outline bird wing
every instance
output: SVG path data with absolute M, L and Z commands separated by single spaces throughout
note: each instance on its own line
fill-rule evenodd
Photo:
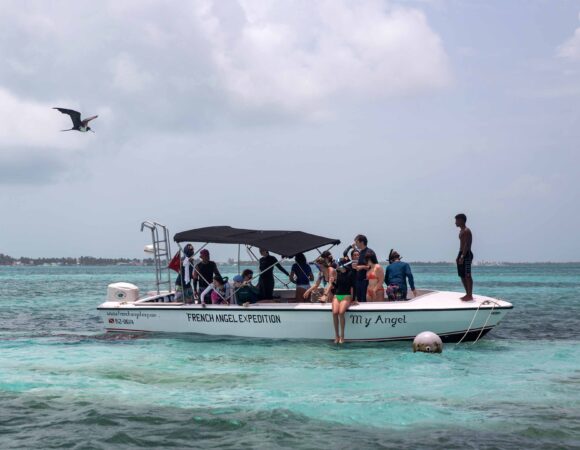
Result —
M 52 109 L 56 109 L 62 113 L 70 116 L 72 121 L 75 128 L 81 126 L 82 122 L 81 121 L 81 116 L 80 112 L 68 109 L 56 107 Z
M 89 122 L 97 118 L 99 116 L 97 115 L 90 117 L 83 120 L 82 122 L 83 126 L 87 126 Z

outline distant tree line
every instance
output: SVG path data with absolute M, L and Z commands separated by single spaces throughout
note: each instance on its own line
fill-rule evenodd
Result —
M 71 266 L 78 265 L 89 266 L 122 265 L 153 265 L 154 262 L 152 258 L 139 259 L 135 258 L 99 258 L 88 256 L 82 256 L 77 258 L 69 257 L 34 258 L 26 257 L 14 258 L 8 255 L 0 253 L 0 265 L 31 265 L 35 266 L 44 265 L 60 265 Z
M 57 265 L 72 266 L 76 265 L 91 266 L 124 265 L 147 266 L 153 266 L 155 261 L 151 258 L 146 258 L 142 259 L 134 258 L 100 258 L 88 256 L 82 256 L 77 258 L 69 257 L 36 258 L 24 257 L 16 258 L 0 253 L 0 266 L 23 265 L 33 266 L 50 265 Z M 531 262 L 525 263 L 503 262 L 492 263 L 483 261 L 479 265 L 507 265 L 530 264 L 568 264 L 570 263 L 548 262 Z M 455 263 L 444 261 L 435 261 L 423 262 L 418 261 L 409 263 L 415 265 L 449 265 Z M 257 262 L 250 260 L 241 260 L 240 266 L 248 267 L 257 266 Z M 237 263 L 233 258 L 229 258 L 226 262 L 218 262 L 219 265 L 237 265 Z M 281 263 L 288 266 L 294 262 L 286 260 Z M 381 264 L 387 264 L 386 261 Z M 196 262 L 200 261 L 196 258 Z
M 0 253 L 0 265 L 11 265 L 14 263 L 15 259 L 7 255 Z

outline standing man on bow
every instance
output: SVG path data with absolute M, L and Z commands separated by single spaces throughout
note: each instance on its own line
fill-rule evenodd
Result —
M 466 295 L 461 297 L 461 301 L 469 301 L 473 300 L 473 281 L 471 273 L 471 267 L 474 256 L 472 252 L 472 232 L 466 225 L 467 218 L 465 214 L 461 213 L 455 216 L 455 224 L 460 230 L 459 236 L 460 244 L 459 252 L 456 260 L 457 266 L 458 274 L 466 291 Z

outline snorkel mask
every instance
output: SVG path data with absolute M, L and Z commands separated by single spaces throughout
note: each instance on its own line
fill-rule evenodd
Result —
M 338 270 L 342 269 L 345 270 L 354 262 L 352 260 L 348 260 L 344 258 L 340 258 L 335 261 Z
M 391 249 L 389 253 L 389 255 L 388 260 L 390 264 L 394 262 L 396 259 L 400 259 L 402 258 L 398 252 L 393 249 Z

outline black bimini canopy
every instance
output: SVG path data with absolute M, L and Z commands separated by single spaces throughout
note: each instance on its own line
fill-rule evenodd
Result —
M 185 231 L 175 234 L 174 238 L 175 242 L 196 242 L 230 244 L 243 244 L 265 249 L 269 251 L 285 257 L 292 257 L 299 253 L 303 253 L 329 244 L 336 245 L 340 243 L 340 240 L 323 237 L 299 231 L 260 230 L 238 229 L 227 226 L 213 226 Z

